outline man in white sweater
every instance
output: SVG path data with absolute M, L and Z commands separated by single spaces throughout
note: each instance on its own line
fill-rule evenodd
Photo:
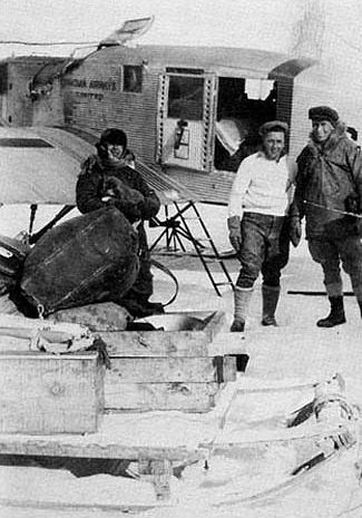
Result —
M 275 312 L 279 298 L 281 269 L 286 266 L 289 256 L 289 245 L 288 212 L 294 189 L 295 166 L 284 153 L 285 143 L 289 125 L 280 121 L 271 121 L 262 125 L 259 130 L 262 141 L 262 150 L 244 159 L 238 169 L 229 200 L 228 217 L 229 239 L 236 252 L 241 265 L 234 292 L 234 318 L 231 328 L 231 332 L 243 332 L 255 281 L 261 271 L 263 279 L 262 289 L 263 303 L 262 325 L 276 325 Z

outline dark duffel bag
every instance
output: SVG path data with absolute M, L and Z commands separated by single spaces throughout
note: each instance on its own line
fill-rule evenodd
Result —
M 71 219 L 51 229 L 38 241 L 25 260 L 22 278 L 18 290 L 13 299 L 21 311 L 28 316 L 45 316 L 58 310 L 97 302 L 118 300 L 124 296 L 133 284 L 138 274 L 138 235 L 123 214 L 113 207 L 107 207 Z

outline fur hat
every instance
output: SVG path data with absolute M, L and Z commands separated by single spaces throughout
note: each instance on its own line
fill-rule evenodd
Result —
M 275 121 L 269 121 L 260 126 L 259 130 L 259 134 L 262 138 L 263 137 L 268 133 L 274 131 L 280 132 L 281 131 L 285 134 L 287 134 L 289 129 L 288 124 L 284 122 L 277 120 L 273 120 Z
M 327 121 L 331 123 L 335 128 L 339 120 L 339 116 L 337 111 L 327 106 L 319 106 L 315 107 L 309 109 L 309 118 L 313 121 Z
M 127 137 L 126 133 L 122 130 L 115 128 L 108 128 L 102 132 L 100 139 L 100 145 L 104 145 L 106 143 L 117 145 L 122 145 L 125 149 L 127 146 Z

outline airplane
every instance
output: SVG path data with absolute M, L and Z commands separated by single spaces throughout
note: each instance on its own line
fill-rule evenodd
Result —
M 345 55 L 332 37 L 327 38 L 329 23 L 326 15 L 307 15 L 293 27 L 300 30 L 299 45 L 292 46 L 286 54 L 243 47 L 240 40 L 230 47 L 230 40 L 217 38 L 210 33 L 207 45 L 188 44 L 187 35 L 183 45 L 176 45 L 171 35 L 166 45 L 152 44 L 152 31 L 157 21 L 154 16 L 126 20 L 120 28 L 83 55 L 49 59 L 33 73 L 27 85 L 28 91 L 16 93 L 23 69 L 19 67 L 11 80 L 0 66 L 0 101 L 2 105 L 2 121 L 13 127 L 19 119 L 14 112 L 31 113 L 30 124 L 37 127 L 56 127 L 68 133 L 68 144 L 74 138 L 74 149 L 78 144 L 77 137 L 93 145 L 106 127 L 120 127 L 127 132 L 130 146 L 136 157 L 160 179 L 173 179 L 193 194 L 194 198 L 204 203 L 226 204 L 235 173 L 242 159 L 259 146 L 257 127 L 267 120 L 279 119 L 289 124 L 291 130 L 286 148 L 294 158 L 307 140 L 310 127 L 306 112 L 311 105 L 332 104 L 347 122 L 359 129 L 359 96 L 358 71 L 345 65 Z M 324 35 L 324 47 L 317 35 L 308 37 L 308 42 L 303 41 L 303 33 L 318 26 Z
M 243 158 L 256 150 L 259 144 L 257 130 L 264 121 L 278 119 L 289 123 L 291 134 L 286 146 L 294 157 L 308 135 L 307 107 L 313 102 L 322 104 L 328 91 L 329 100 L 339 93 L 333 90 L 333 77 L 322 86 L 318 83 L 324 63 L 298 52 L 286 54 L 240 47 L 208 46 L 139 44 L 134 41 L 152 27 L 154 17 L 126 20 L 121 28 L 100 42 L 93 51 L 81 57 L 71 57 L 46 63 L 31 78 L 27 94 L 18 105 L 32 111 L 32 127 L 26 130 L 36 134 L 38 138 L 67 156 L 61 159 L 44 144 L 39 144 L 38 156 L 52 155 L 52 164 L 42 170 L 47 175 L 54 171 L 56 185 L 61 185 L 55 198 L 66 206 L 74 206 L 74 187 L 79 164 L 94 148 L 101 132 L 107 127 L 121 127 L 127 132 L 131 149 L 136 155 L 137 168 L 161 196 L 166 215 L 165 229 L 169 220 L 168 208 L 179 202 L 193 205 L 197 202 L 226 205 L 237 168 Z M 26 128 L 0 127 L 4 137 L 0 142 L 0 153 L 6 156 L 2 161 L 11 175 L 20 165 L 8 157 L 15 151 L 7 143 L 12 131 L 24 132 Z M 41 169 L 37 166 L 31 174 L 33 185 L 24 189 L 24 200 L 33 188 Z M 0 190 L 4 199 L 9 200 L 6 189 Z M 50 192 L 41 201 L 52 199 Z M 306 75 L 305 84 L 297 79 Z M 32 197 L 33 210 L 38 200 Z M 346 103 L 353 97 L 343 96 Z M 30 157 L 26 164 L 35 164 Z M 176 218 L 181 210 L 176 206 Z M 19 199 L 19 191 L 14 198 Z
M 45 65 L 33 78 L 29 86 L 33 112 L 33 125 L 57 126 L 93 144 L 105 127 L 120 127 L 127 132 L 132 150 L 138 159 L 164 177 L 173 178 L 194 194 L 200 202 L 226 204 L 235 172 L 242 159 L 255 150 L 258 144 L 257 128 L 265 121 L 279 119 L 291 124 L 294 78 L 316 62 L 312 59 L 271 52 L 237 47 L 157 45 L 134 44 L 134 39 L 151 28 L 154 17 L 126 21 L 120 30 L 100 42 L 96 50 L 81 58 L 70 58 L 58 63 Z

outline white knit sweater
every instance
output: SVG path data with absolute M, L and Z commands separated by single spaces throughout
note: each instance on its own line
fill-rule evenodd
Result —
M 252 212 L 269 215 L 278 216 L 285 216 L 292 200 L 294 189 L 293 183 L 296 171 L 295 163 L 285 156 L 278 161 L 267 159 L 264 153 L 260 151 L 244 159 L 240 165 L 231 191 L 228 207 L 228 213 L 229 217 L 237 215 L 241 217 L 244 212 Z

